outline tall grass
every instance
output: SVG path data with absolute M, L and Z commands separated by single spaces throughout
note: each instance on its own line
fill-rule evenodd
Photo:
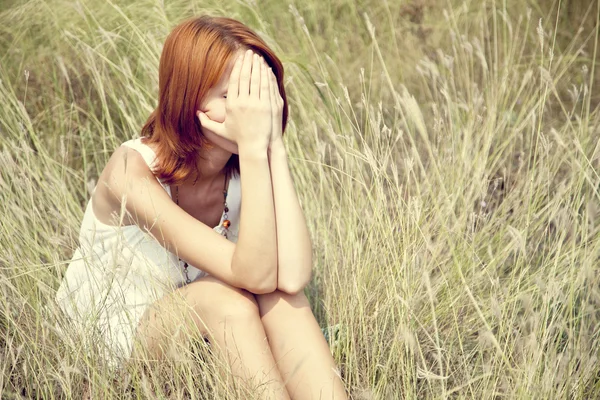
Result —
M 284 61 L 291 117 L 285 136 L 291 168 L 314 242 L 314 279 L 306 290 L 321 326 L 342 324 L 342 334 L 332 350 L 348 389 L 356 399 L 394 398 L 600 398 L 599 364 L 600 328 L 600 132 L 598 50 L 600 4 L 596 2 L 528 2 L 493 0 L 479 2 L 429 1 L 234 2 L 204 2 L 27 0 L 0 3 L 0 370 L 0 398 L 80 398 L 85 377 L 98 398 L 253 398 L 252 389 L 233 386 L 227 373 L 218 373 L 212 360 L 185 353 L 179 360 L 148 368 L 137 365 L 116 374 L 97 357 L 83 354 L 79 344 L 53 328 L 58 317 L 52 299 L 75 246 L 84 206 L 107 159 L 120 143 L 139 134 L 141 126 L 156 103 L 158 63 L 162 42 L 172 27 L 185 17 L 205 13 L 235 17 L 257 30 Z

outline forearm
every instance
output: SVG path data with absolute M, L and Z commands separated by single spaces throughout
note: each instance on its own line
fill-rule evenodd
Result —
M 245 289 L 255 288 L 267 292 L 275 290 L 277 281 L 277 252 L 275 219 L 271 175 L 268 162 L 267 149 L 259 150 L 240 148 L 239 152 L 241 183 L 241 204 L 239 236 L 233 258 L 232 266 L 246 284 Z
M 269 164 L 271 175 L 275 209 L 278 269 L 277 288 L 282 291 L 289 293 L 295 293 L 301 291 L 310 280 L 312 267 L 312 245 L 305 218 L 300 205 L 293 183 L 287 160 L 287 154 L 282 141 L 278 140 L 271 145 L 269 157 Z

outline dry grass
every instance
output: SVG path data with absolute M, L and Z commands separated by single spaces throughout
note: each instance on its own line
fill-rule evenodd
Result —
M 248 388 L 233 387 L 227 374 L 215 374 L 212 361 L 202 361 L 205 350 L 183 355 L 184 360 L 150 368 L 137 365 L 115 374 L 96 357 L 83 355 L 79 344 L 55 331 L 56 310 L 51 301 L 75 245 L 84 207 L 96 178 L 116 145 L 135 136 L 156 102 L 157 70 L 162 41 L 172 26 L 185 17 L 207 12 L 238 18 L 257 30 L 284 60 L 291 118 L 286 137 L 292 171 L 314 241 L 314 278 L 307 291 L 321 325 L 343 324 L 346 334 L 333 353 L 342 370 L 345 383 L 356 399 L 401 398 L 560 398 L 587 399 L 600 397 L 598 350 L 600 343 L 600 141 L 598 48 L 600 4 L 596 1 L 542 1 L 538 3 L 501 0 L 460 2 L 436 0 L 377 1 L 229 2 L 121 2 L 16 0 L 0 2 L 0 398 L 81 398 L 84 379 L 90 380 L 96 398 L 253 398 Z

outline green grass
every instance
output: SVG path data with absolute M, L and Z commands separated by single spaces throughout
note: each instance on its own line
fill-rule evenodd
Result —
M 197 355 L 149 369 L 135 366 L 115 376 L 97 357 L 83 355 L 79 345 L 53 329 L 57 316 L 52 300 L 77 240 L 84 205 L 111 152 L 124 141 L 136 136 L 157 101 L 157 71 L 162 42 L 172 27 L 186 17 L 206 13 L 237 18 L 258 31 L 284 61 L 291 118 L 285 136 L 292 171 L 314 243 L 314 278 L 306 291 L 321 326 L 343 324 L 347 331 L 333 351 L 346 385 L 355 399 L 436 398 L 560 398 L 587 399 L 600 397 L 600 273 L 600 79 L 598 47 L 600 4 L 596 1 L 497 0 L 457 2 L 450 0 L 253 2 L 115 1 L 0 1 L 0 398 L 80 398 L 84 379 L 90 380 L 97 398 L 253 398 Z

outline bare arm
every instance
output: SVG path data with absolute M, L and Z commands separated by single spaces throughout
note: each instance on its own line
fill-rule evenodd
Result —
M 248 281 L 250 287 L 257 288 L 263 293 L 269 293 L 277 289 L 277 253 L 275 220 L 273 194 L 267 152 L 266 148 L 256 150 L 246 147 L 240 147 L 239 152 L 242 200 L 240 219 L 240 231 L 235 251 L 233 256 L 232 269 L 244 281 Z
M 141 229 L 149 233 L 166 249 L 205 271 L 224 282 L 257 294 L 269 293 L 275 290 L 277 277 L 276 260 L 275 227 L 270 173 L 266 151 L 240 150 L 240 167 L 244 172 L 242 181 L 242 195 L 245 199 L 242 206 L 239 237 L 236 245 L 190 215 L 174 203 L 152 174 L 142 157 L 136 150 L 122 146 L 112 155 L 109 165 L 99 179 L 101 186 L 105 186 L 112 201 L 118 201 Z
M 312 265 L 312 245 L 305 218 L 299 203 L 290 172 L 287 159 L 287 154 L 281 139 L 272 143 L 270 147 L 269 163 L 271 172 L 276 218 L 278 271 L 277 284 L 278 289 L 290 294 L 295 294 L 303 290 L 310 280 Z
M 202 127 L 236 143 L 238 147 L 240 166 L 242 201 L 240 219 L 240 231 L 232 262 L 232 270 L 244 286 L 237 286 L 245 289 L 249 287 L 255 288 L 252 292 L 259 294 L 273 292 L 277 287 L 277 262 L 274 205 L 267 151 L 272 122 L 271 100 L 268 74 L 265 62 L 250 50 L 236 60 L 230 76 L 226 105 L 227 116 L 223 123 L 214 122 L 202 112 L 198 114 Z
M 140 154 L 135 150 L 121 145 L 114 153 L 99 180 L 99 186 L 106 189 L 106 196 L 110 197 L 110 202 L 117 202 L 116 209 L 125 209 L 139 227 L 150 234 L 166 249 L 221 280 L 233 286 L 242 287 L 250 291 L 260 291 L 260 287 L 252 287 L 250 282 L 242 280 L 233 270 L 232 261 L 236 245 L 187 213 L 175 204 L 153 175 Z
M 268 149 L 269 165 L 271 173 L 274 200 L 276 224 L 278 271 L 277 288 L 281 291 L 291 294 L 299 293 L 310 282 L 312 265 L 312 244 L 304 216 L 293 184 L 283 140 L 283 124 L 282 120 L 284 103 L 276 76 L 271 70 L 269 76 L 269 83 L 272 123 Z

